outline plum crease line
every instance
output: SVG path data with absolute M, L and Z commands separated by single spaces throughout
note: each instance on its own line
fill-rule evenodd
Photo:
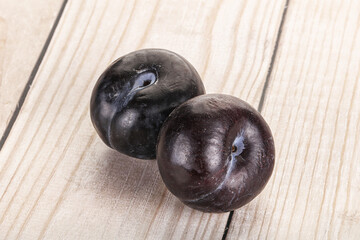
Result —
M 199 197 L 195 199 L 187 200 L 184 202 L 195 202 L 203 199 L 219 191 L 223 186 L 228 179 L 232 172 L 235 166 L 235 164 L 239 161 L 235 158 L 237 157 L 240 157 L 243 161 L 243 158 L 241 158 L 241 154 L 245 148 L 244 144 L 242 147 L 243 148 L 238 148 L 239 152 L 234 157 L 233 153 L 230 153 L 229 158 L 230 156 L 230 165 L 227 169 L 226 174 L 223 180 L 214 190 L 209 193 L 204 194 Z M 237 135 L 233 143 L 234 144 L 239 138 L 242 143 L 244 139 L 244 130 L 241 130 Z M 232 200 L 230 203 L 231 204 Z
M 270 82 L 270 78 L 272 73 L 278 48 L 284 23 L 286 18 L 287 10 L 288 9 L 290 4 L 290 0 L 286 0 L 280 24 L 278 30 L 274 48 L 270 63 L 266 77 L 260 100 L 258 106 L 257 110 L 261 113 L 263 109 L 264 104 L 267 91 Z M 234 212 L 235 211 L 230 211 L 226 225 L 224 231 L 222 238 L 222 240 L 226 240 L 228 232 L 229 231 L 233 216 Z
M 0 140 L 0 151 L 1 151 L 15 123 L 26 98 L 37 73 L 47 51 L 54 34 L 62 16 L 65 8 L 67 4 L 68 0 L 64 0 L 61 6 L 57 16 L 49 33 L 44 45 L 36 62 L 32 70 L 27 82 L 19 99 L 17 103 L 14 111 Z
M 111 148 L 116 149 L 112 143 L 111 137 L 112 135 L 111 133 L 112 125 L 115 119 L 114 120 L 115 115 L 123 110 L 128 104 L 139 90 L 140 89 L 134 89 L 134 86 L 132 86 L 128 94 L 124 96 L 122 96 L 120 95 L 116 97 L 115 101 L 117 108 L 113 109 L 112 113 L 111 114 L 110 120 L 108 121 L 106 137 L 108 142 L 111 147 Z M 122 103 L 120 102 L 123 101 Z
M 199 197 L 195 199 L 187 200 L 184 202 L 195 202 L 203 199 L 219 191 L 225 183 L 234 168 L 236 160 L 235 158 L 231 158 L 230 165 L 226 173 L 224 180 L 218 185 L 216 189 L 215 189 L 209 193 L 204 194 Z
M 138 92 L 145 88 L 149 87 L 154 84 L 158 81 L 158 74 L 155 70 L 155 78 L 154 82 L 150 83 L 150 85 L 143 87 L 136 86 L 136 82 L 134 80 L 134 83 L 129 92 L 128 94 L 124 96 L 118 95 L 115 99 L 115 105 L 120 106 L 119 108 L 113 109 L 110 119 L 112 119 L 108 121 L 106 137 L 109 144 L 111 148 L 116 149 L 112 143 L 111 136 L 111 127 L 114 121 L 114 119 L 115 115 L 123 110 L 133 98 L 137 92 Z M 148 69 L 140 71 L 137 71 L 138 74 L 142 73 L 147 72 L 150 70 Z M 120 104 L 118 104 L 122 101 L 124 101 Z

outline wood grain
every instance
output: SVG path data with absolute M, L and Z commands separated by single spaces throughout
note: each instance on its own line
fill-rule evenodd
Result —
M 19 1 L 0 0 L 0 93 L 0 135 L 1 137 L 14 111 L 26 83 L 41 51 L 59 10 L 62 0 L 47 1 L 43 0 Z
M 271 77 L 263 112 L 264 117 L 269 121 L 275 137 L 277 152 L 277 160 L 273 177 L 260 197 L 235 213 L 229 232 L 229 239 L 359 239 L 360 233 L 360 118 L 360 2 L 355 0 L 348 1 L 334 0 L 309 0 L 303 1 L 291 0 L 282 34 L 277 56 Z
M 89 118 L 89 101 L 92 88 L 97 78 L 109 63 L 124 54 L 140 48 L 157 47 L 173 50 L 188 59 L 199 71 L 209 92 L 232 92 L 254 104 L 259 101 L 270 61 L 284 5 L 284 1 L 196 1 L 149 1 L 145 0 L 129 1 L 84 1 L 69 2 L 24 105 L 0 155 L 0 238 L 12 239 L 16 238 L 75 239 L 219 239 L 223 233 L 228 214 L 206 214 L 187 208 L 168 192 L 161 181 L 155 161 L 142 161 L 125 157 L 107 148 L 96 135 Z

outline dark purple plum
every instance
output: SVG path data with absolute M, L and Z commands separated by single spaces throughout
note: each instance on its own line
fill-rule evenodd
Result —
M 273 171 L 275 154 L 273 138 L 270 129 L 265 121 L 259 113 L 247 103 L 235 97 L 222 94 L 209 94 L 196 97 L 184 103 L 173 111 L 163 125 L 159 135 L 159 140 L 157 148 L 157 160 L 161 176 L 168 189 L 185 204 L 193 208 L 206 212 L 225 212 L 237 209 L 250 201 L 260 193 L 268 181 Z
M 108 67 L 98 80 L 92 93 L 90 108 L 91 119 L 94 126 L 102 140 L 110 147 L 122 153 L 132 157 L 144 159 L 155 159 L 156 155 L 156 145 L 159 131 L 164 121 L 173 110 L 182 103 L 194 97 L 206 93 L 203 84 L 197 72 L 191 64 L 178 54 L 166 50 L 158 49 L 145 49 L 130 53 L 118 59 Z

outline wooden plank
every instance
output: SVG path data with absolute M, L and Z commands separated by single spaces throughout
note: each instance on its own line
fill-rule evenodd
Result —
M 202 1 L 150 1 L 146 0 L 128 1 L 84 1 L 69 1 L 45 58 L 17 120 L 0 154 L 0 238 L 93 239 L 198 239 L 221 238 L 229 214 L 207 214 L 187 208 L 167 191 L 159 175 L 155 161 L 144 161 L 127 158 L 107 148 L 96 135 L 89 118 L 89 101 L 91 92 L 97 78 L 109 63 L 121 55 L 140 48 L 157 47 L 173 50 L 188 59 L 199 71 L 209 92 L 232 92 L 254 104 L 259 102 L 270 61 L 285 1 L 222 1 L 218 0 Z
M 265 118 L 269 121 L 275 136 L 277 152 L 277 161 L 273 177 L 261 196 L 244 208 L 235 213 L 229 233 L 229 239 L 359 239 L 360 233 L 360 85 L 360 2 L 356 0 L 347 1 L 337 0 L 328 1 L 324 0 L 291 0 L 286 19 L 263 111 Z
M 21 94 L 45 42 L 63 1 L 61 0 L 49 1 L 43 0 L 21 1 L 16 1 L 0 0 L 0 92 L 0 139 L 10 120 Z

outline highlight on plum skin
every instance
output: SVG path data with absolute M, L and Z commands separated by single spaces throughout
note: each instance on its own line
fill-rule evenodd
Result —
M 90 104 L 90 114 L 92 122 L 98 134 L 105 144 L 114 149 L 129 156 L 142 159 L 156 159 L 156 145 L 159 131 L 164 121 L 173 110 L 182 103 L 194 97 L 205 93 L 205 89 L 199 75 L 191 64 L 181 56 L 173 52 L 162 49 L 143 49 L 128 54 L 118 59 L 108 67 L 100 77 L 97 82 L 92 93 Z
M 173 111 L 163 125 L 159 135 L 157 150 L 157 160 L 160 173 L 163 180 L 168 189 L 185 204 L 195 209 L 207 212 L 225 212 L 237 209 L 249 202 L 259 194 L 268 182 L 273 170 L 275 158 L 275 151 L 273 138 L 269 127 L 261 115 L 247 103 L 235 97 L 222 94 L 209 94 L 196 97 L 184 103 Z

